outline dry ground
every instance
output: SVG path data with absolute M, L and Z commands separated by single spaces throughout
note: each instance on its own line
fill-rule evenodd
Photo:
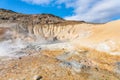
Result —
M 115 70 L 116 68 L 116 62 L 120 61 L 120 56 L 112 56 L 106 53 L 102 52 L 101 52 L 87 48 L 80 48 L 82 49 L 78 51 L 78 50 L 71 52 L 62 49 L 54 50 L 42 50 L 38 53 L 34 53 L 30 55 L 25 57 L 21 57 L 17 59 L 13 59 L 8 61 L 2 61 L 0 65 L 0 80 L 120 80 L 119 74 L 116 74 Z M 81 67 L 78 67 L 79 66 Z

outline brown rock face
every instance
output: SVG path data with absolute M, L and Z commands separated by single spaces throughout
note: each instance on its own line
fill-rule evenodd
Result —
M 19 22 L 26 24 L 24 23 L 28 24 L 32 23 L 30 24 L 44 24 L 57 23 L 65 21 L 64 20 L 64 19 L 61 18 L 57 16 L 55 16 L 51 14 L 40 14 L 36 15 L 38 14 L 34 15 L 27 15 L 19 13 L 14 12 L 10 10 L 0 9 L 0 22 L 16 22 L 21 23 Z

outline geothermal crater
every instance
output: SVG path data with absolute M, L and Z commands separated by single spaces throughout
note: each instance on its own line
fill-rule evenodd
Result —
M 120 80 L 120 64 L 119 66 L 120 60 L 120 40 L 119 36 L 120 32 L 120 21 L 115 21 L 102 24 L 89 23 L 82 21 L 68 21 L 56 16 L 50 14 L 28 15 L 23 14 L 14 12 L 10 10 L 0 9 L 0 80 Z

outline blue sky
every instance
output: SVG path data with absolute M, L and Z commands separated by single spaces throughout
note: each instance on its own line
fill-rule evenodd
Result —
M 55 6 L 49 5 L 39 5 L 27 3 L 23 1 L 19 0 L 11 0 L 13 1 L 9 0 L 1 0 L 0 3 L 0 8 L 10 9 L 11 10 L 22 13 L 29 14 L 35 14 L 46 13 L 50 13 L 61 17 L 64 18 L 64 17 L 72 14 L 72 10 L 74 9 L 71 8 L 65 8 L 65 6 L 63 3 L 61 8 Z
M 118 0 L 0 0 L 0 8 L 10 9 L 11 10 L 22 13 L 29 14 L 33 14 L 48 13 L 56 15 L 69 20 L 77 20 L 90 22 L 94 22 L 101 23 L 110 21 L 120 19 L 120 1 Z

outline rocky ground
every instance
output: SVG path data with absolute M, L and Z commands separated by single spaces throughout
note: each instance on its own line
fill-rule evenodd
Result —
M 17 58 L 7 60 L 1 59 L 0 68 L 0 80 L 120 80 L 119 68 L 117 65 L 117 61 L 120 60 L 120 56 L 112 56 L 106 53 L 100 52 L 90 49 L 86 48 L 82 48 L 78 50 L 70 50 L 72 51 L 67 50 L 67 47 L 65 50 L 65 47 L 56 49 L 53 49 L 54 47 L 50 49 L 42 49 L 38 51 L 37 52 L 33 50 L 33 52 L 31 49 L 31 54 L 30 54 L 27 56 L 25 56 Z M 60 44 L 55 44 L 58 45 Z

